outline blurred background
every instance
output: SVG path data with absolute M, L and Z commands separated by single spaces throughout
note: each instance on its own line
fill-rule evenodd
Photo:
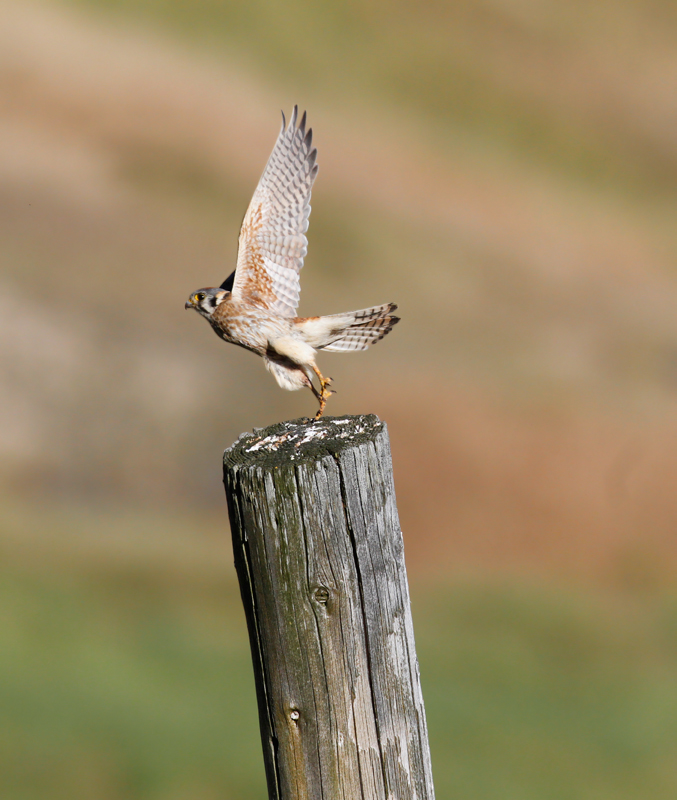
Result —
M 315 412 L 311 393 L 283 393 L 250 353 L 225 345 L 183 304 L 191 290 L 220 283 L 233 269 L 240 221 L 279 130 L 280 109 L 307 108 L 319 155 L 300 313 L 322 315 L 396 300 L 403 320 L 392 336 L 367 353 L 323 356 L 321 366 L 336 382 L 328 413 L 376 413 L 389 424 L 438 796 L 460 800 L 612 800 L 677 797 L 677 19 L 677 7 L 666 0 L 490 0 L 358 2 L 175 0 L 0 0 L 0 457 L 0 789 L 5 800 L 247 800 L 266 796 L 248 644 L 233 568 L 220 469 L 221 452 L 243 431 Z

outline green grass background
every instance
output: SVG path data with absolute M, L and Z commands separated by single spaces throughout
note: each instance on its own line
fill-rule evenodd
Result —
M 130 522 L 117 516 L 82 518 L 77 525 L 62 515 L 5 511 L 0 567 L 0 780 L 3 800 L 166 800 L 248 799 L 266 796 L 254 690 L 245 625 L 225 531 L 214 521 L 197 535 L 185 520 L 155 519 L 156 539 L 142 544 Z M 438 797 L 465 800 L 622 800 L 675 798 L 677 788 L 677 601 L 667 594 L 637 596 L 550 587 L 527 581 L 475 578 L 444 586 L 412 582 L 413 608 Z

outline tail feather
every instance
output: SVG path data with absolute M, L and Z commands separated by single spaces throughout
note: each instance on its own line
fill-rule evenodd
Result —
M 368 309 L 314 318 L 297 319 L 296 324 L 303 331 L 308 343 L 317 349 L 329 351 L 356 351 L 363 350 L 383 338 L 400 319 L 392 313 L 398 308 L 393 302 Z

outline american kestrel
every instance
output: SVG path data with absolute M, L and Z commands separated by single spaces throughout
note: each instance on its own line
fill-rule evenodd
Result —
M 194 309 L 207 319 L 219 337 L 260 355 L 280 387 L 287 390 L 311 389 L 320 404 L 315 420 L 322 415 L 329 395 L 331 379 L 322 375 L 315 362 L 316 351 L 362 351 L 384 337 L 400 319 L 392 314 L 398 306 L 390 303 L 362 310 L 326 316 L 304 318 L 295 316 L 300 294 L 299 274 L 307 251 L 306 231 L 308 227 L 311 191 L 318 170 L 316 149 L 312 147 L 312 129 L 305 131 L 306 117 L 305 111 L 297 127 L 297 107 L 295 106 L 288 128 L 283 113 L 281 131 L 247 210 L 240 232 L 236 270 L 217 288 L 204 288 L 191 294 L 184 308 Z M 313 385 L 313 374 L 319 379 L 319 390 Z

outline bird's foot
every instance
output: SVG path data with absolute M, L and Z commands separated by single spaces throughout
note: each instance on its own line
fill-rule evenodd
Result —
M 335 391 L 330 388 L 332 381 L 332 377 L 324 377 L 316 367 L 313 368 L 320 382 L 320 391 L 317 396 L 320 406 L 314 419 L 317 420 L 322 416 L 328 399 Z

